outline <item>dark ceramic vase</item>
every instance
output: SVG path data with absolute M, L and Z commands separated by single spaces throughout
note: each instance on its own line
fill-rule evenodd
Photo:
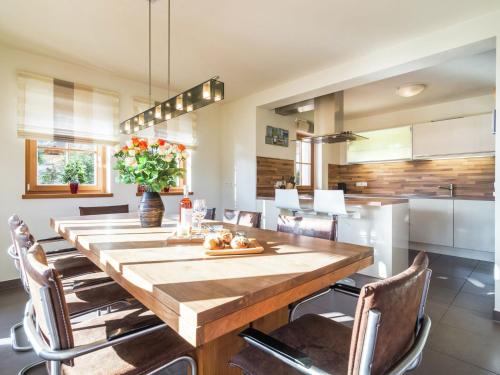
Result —
M 140 218 L 141 226 L 145 228 L 150 227 L 159 227 L 161 226 L 164 213 L 165 209 L 160 195 L 158 192 L 144 192 L 139 206 L 139 214 Z
M 77 194 L 78 190 L 79 184 L 78 182 L 70 182 L 69 186 L 70 186 L 71 195 L 72 194 Z

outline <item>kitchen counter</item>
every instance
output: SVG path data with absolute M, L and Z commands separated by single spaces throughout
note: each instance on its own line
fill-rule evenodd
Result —
M 398 197 L 394 198 L 390 197 L 373 196 L 353 195 L 352 196 L 348 194 L 345 198 L 346 205 L 355 205 L 359 206 L 362 205 L 379 207 L 389 205 L 405 203 L 408 203 L 408 199 L 403 197 Z M 304 206 L 307 207 L 312 205 L 313 197 L 312 195 L 299 195 L 299 199 Z M 264 200 L 273 201 L 276 199 L 273 197 L 257 197 L 257 200 Z

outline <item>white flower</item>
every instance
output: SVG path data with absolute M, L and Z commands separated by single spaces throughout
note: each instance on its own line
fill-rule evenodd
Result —
M 165 161 L 170 162 L 173 160 L 174 156 L 171 152 L 170 154 L 165 155 Z
M 124 162 L 127 167 L 135 167 L 137 164 L 137 162 L 135 158 L 131 157 L 127 157 Z
M 128 149 L 128 154 L 130 157 L 134 157 L 136 155 L 136 151 L 134 149 L 130 149 L 129 151 Z

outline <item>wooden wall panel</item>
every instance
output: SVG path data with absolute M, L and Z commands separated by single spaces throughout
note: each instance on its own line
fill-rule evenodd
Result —
M 288 180 L 290 176 L 294 176 L 294 160 L 279 159 L 275 158 L 257 157 L 257 197 L 274 197 L 274 184 L 283 178 L 283 176 Z
M 437 160 L 416 160 L 404 162 L 396 162 L 374 163 L 343 165 L 329 165 L 329 188 L 336 187 L 337 182 L 346 182 L 348 193 L 381 194 L 406 194 L 439 195 L 447 194 L 446 190 L 437 189 L 439 185 L 446 185 L 452 183 L 456 185 L 456 195 L 487 197 L 492 197 L 494 189 L 494 179 L 495 157 L 474 157 L 470 158 L 445 159 Z M 355 183 L 364 181 L 368 182 L 368 187 L 356 187 Z

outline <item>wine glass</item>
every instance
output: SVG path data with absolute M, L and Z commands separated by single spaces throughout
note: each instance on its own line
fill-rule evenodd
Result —
M 196 199 L 195 201 L 194 199 L 193 210 L 193 215 L 196 221 L 196 226 L 197 230 L 201 232 L 201 225 L 202 221 L 205 217 L 207 212 L 207 208 L 206 203 L 204 199 Z

